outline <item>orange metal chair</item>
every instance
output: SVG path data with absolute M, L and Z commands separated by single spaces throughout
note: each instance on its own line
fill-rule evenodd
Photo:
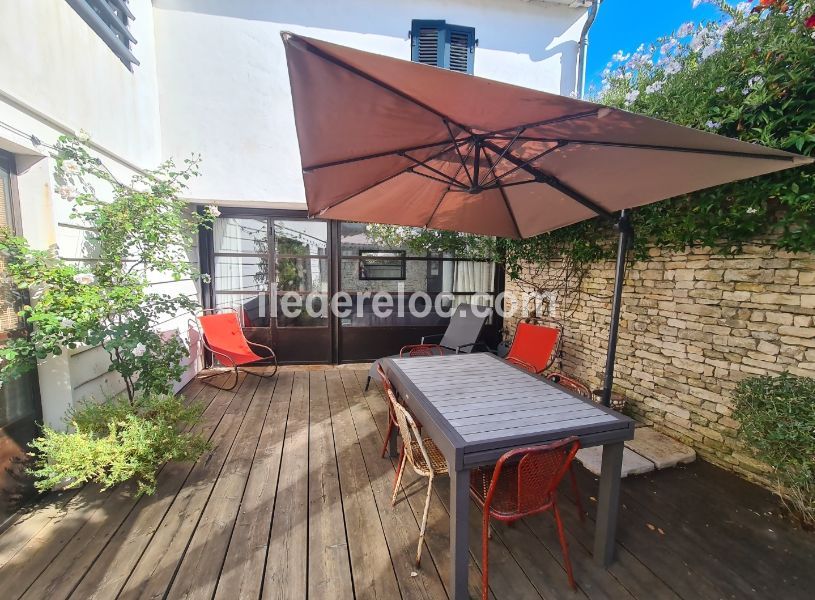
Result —
M 409 357 L 436 356 L 444 356 L 444 348 L 437 344 L 416 344 L 414 345 L 408 345 L 401 348 L 399 355 L 400 358 Z
M 220 386 L 210 383 L 209 379 L 223 375 L 223 370 L 205 375 L 199 377 L 203 382 L 225 390 L 234 389 L 239 379 L 239 369 L 258 367 L 273 366 L 274 370 L 270 373 L 254 373 L 262 377 L 271 377 L 276 374 L 278 366 L 274 351 L 267 346 L 249 341 L 244 335 L 237 312 L 233 309 L 208 309 L 196 318 L 196 328 L 200 325 L 201 333 L 200 338 L 206 350 L 229 371 L 233 371 L 234 379 L 231 386 L 227 387 Z M 254 352 L 249 346 L 257 347 L 268 351 L 268 356 L 262 356 Z M 209 369 L 214 366 L 210 364 Z
M 547 379 L 565 388 L 570 390 L 587 399 L 591 399 L 591 392 L 587 386 L 578 380 L 561 372 L 553 372 L 547 375 Z
M 562 336 L 562 330 L 558 324 L 545 325 L 528 322 L 520 322 L 517 327 L 511 347 L 506 360 L 523 368 L 537 374 L 541 373 L 546 369 L 551 366 L 557 356 Z
M 482 600 L 488 599 L 488 552 L 490 519 L 511 523 L 525 517 L 551 510 L 555 521 L 570 587 L 576 588 L 563 527 L 557 504 L 556 489 L 568 470 L 580 445 L 578 438 L 572 437 L 547 445 L 515 449 L 504 454 L 494 467 L 484 467 L 471 471 L 470 495 L 483 508 L 482 555 Z

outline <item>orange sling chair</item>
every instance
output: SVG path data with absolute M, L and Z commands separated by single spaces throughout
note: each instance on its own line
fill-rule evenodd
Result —
M 204 375 L 200 377 L 203 382 L 225 390 L 234 389 L 239 379 L 239 369 L 244 369 L 248 367 L 259 367 L 274 366 L 272 373 L 253 373 L 262 377 L 271 377 L 275 375 L 277 370 L 277 361 L 274 351 L 267 346 L 249 341 L 245 336 L 238 317 L 238 313 L 233 309 L 207 309 L 201 315 L 197 316 L 197 322 L 200 326 L 201 340 L 205 349 L 211 353 L 213 363 L 217 359 L 228 371 L 232 371 L 234 379 L 229 387 L 224 387 L 210 383 L 210 379 L 224 374 L 224 370 Z M 257 347 L 266 351 L 269 355 L 262 356 L 254 352 L 249 346 Z

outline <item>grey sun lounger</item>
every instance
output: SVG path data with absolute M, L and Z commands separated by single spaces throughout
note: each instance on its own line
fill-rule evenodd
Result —
M 444 334 L 431 335 L 421 338 L 420 344 L 438 344 L 442 349 L 443 354 L 450 354 L 471 353 L 479 345 L 484 345 L 479 342 L 479 338 L 488 318 L 492 312 L 491 308 L 466 304 L 460 304 L 454 310 L 447 328 Z M 384 359 L 378 359 L 370 367 L 365 389 L 368 390 L 372 377 L 376 376 L 378 363 Z M 398 355 L 394 355 L 386 358 L 398 358 Z

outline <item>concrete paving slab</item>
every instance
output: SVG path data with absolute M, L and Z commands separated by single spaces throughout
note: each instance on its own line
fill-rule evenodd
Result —
M 655 467 L 653 463 L 628 448 L 624 448 L 622 470 L 621 474 L 623 478 L 628 476 L 641 474 L 653 471 Z M 576 456 L 577 460 L 594 475 L 599 476 L 601 472 L 602 458 L 602 446 L 584 448 L 579 450 Z
M 654 463 L 657 469 L 662 469 L 676 466 L 678 464 L 686 464 L 694 461 L 696 457 L 695 451 L 690 447 L 648 427 L 636 428 L 634 440 L 625 442 L 626 447 Z

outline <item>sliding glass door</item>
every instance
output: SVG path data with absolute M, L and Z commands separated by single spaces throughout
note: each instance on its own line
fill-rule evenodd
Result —
M 235 308 L 243 321 L 247 337 L 274 348 L 281 363 L 346 362 L 369 360 L 397 352 L 403 345 L 416 343 L 424 336 L 445 332 L 451 309 L 464 302 L 492 307 L 503 278 L 492 262 L 460 259 L 448 253 L 415 252 L 408 248 L 381 245 L 369 236 L 367 224 L 323 221 L 305 218 L 302 212 L 222 209 L 209 238 L 202 240 L 202 262 L 212 275 L 212 284 L 204 293 L 210 306 Z M 488 343 L 497 343 L 500 320 L 493 317 L 484 333 Z M 332 297 L 338 310 L 329 310 Z
M 391 247 L 378 243 L 368 235 L 366 223 L 338 223 L 340 254 L 340 273 L 339 290 L 350 296 L 351 314 L 339 319 L 339 355 L 342 361 L 368 360 L 395 353 L 404 345 L 418 343 L 423 336 L 443 333 L 448 325 L 450 311 L 463 302 L 492 307 L 494 301 L 496 276 L 494 263 L 483 261 L 461 260 L 448 253 L 417 252 L 405 247 Z M 493 318 L 485 333 L 491 339 L 497 336 L 497 321 Z

